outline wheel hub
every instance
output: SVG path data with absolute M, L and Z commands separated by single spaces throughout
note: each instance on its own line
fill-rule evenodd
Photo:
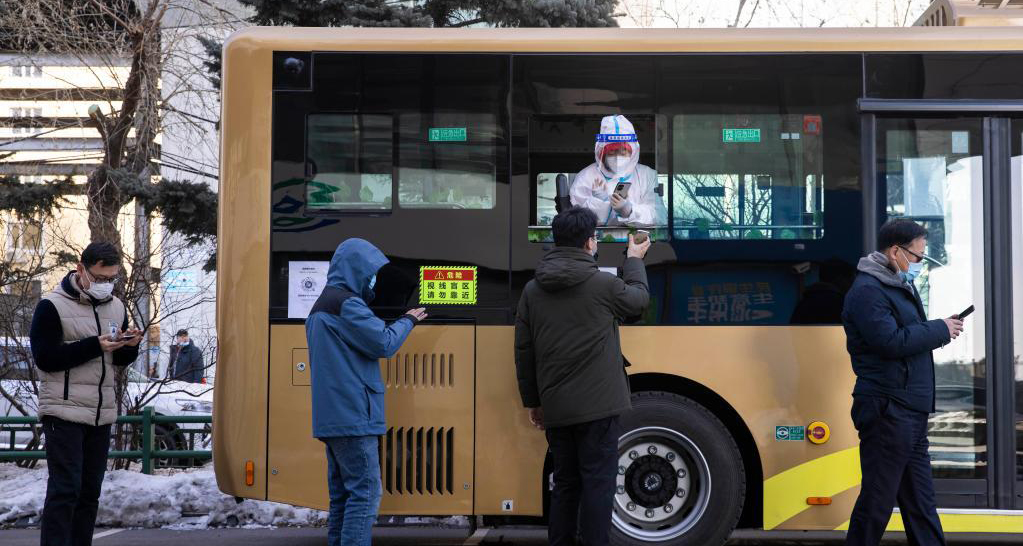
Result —
M 625 480 L 626 491 L 635 503 L 645 508 L 658 508 L 663 506 L 674 496 L 678 481 L 676 469 L 664 458 L 654 455 L 646 455 L 635 460 L 626 471 Z
M 711 490 L 709 467 L 702 453 L 687 437 L 673 430 L 660 427 L 646 427 L 631 431 L 619 439 L 618 471 L 613 519 L 614 525 L 630 537 L 646 541 L 664 541 L 683 535 L 704 516 Z

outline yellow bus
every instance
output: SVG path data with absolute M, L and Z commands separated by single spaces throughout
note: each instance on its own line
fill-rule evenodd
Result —
M 619 29 L 341 29 L 251 28 L 232 35 L 224 51 L 218 306 L 219 354 L 215 392 L 214 458 L 219 486 L 228 495 L 326 508 L 325 448 L 311 436 L 309 369 L 303 319 L 324 282 L 325 264 L 340 241 L 361 236 L 381 248 L 391 261 L 378 275 L 374 311 L 386 319 L 423 304 L 431 314 L 393 358 L 381 360 L 389 431 L 380 439 L 384 514 L 483 516 L 495 522 L 544 517 L 550 481 L 544 434 L 530 427 L 518 396 L 513 359 L 513 313 L 519 294 L 550 243 L 550 220 L 568 205 L 576 174 L 594 161 L 594 138 L 603 115 L 624 114 L 636 127 L 641 163 L 656 171 L 657 195 L 667 214 L 662 226 L 602 225 L 599 266 L 616 271 L 628 232 L 642 226 L 656 239 L 647 258 L 652 303 L 645 314 L 620 329 L 635 409 L 624 417 L 613 531 L 615 543 L 721 544 L 733 529 L 844 530 L 860 485 L 857 438 L 849 416 L 853 379 L 839 318 L 843 294 L 883 220 L 912 217 L 931 230 L 928 254 L 941 259 L 917 280 L 931 317 L 944 317 L 976 304 L 963 337 L 936 353 L 938 411 L 930 420 L 931 451 L 942 520 L 948 532 L 1023 530 L 1023 453 L 1019 315 L 1023 292 L 1011 269 L 1020 264 L 1023 31 L 1017 28 L 916 28 L 892 29 L 637 30 Z

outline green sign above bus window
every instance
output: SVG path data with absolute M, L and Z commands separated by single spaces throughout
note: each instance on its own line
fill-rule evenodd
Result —
M 722 142 L 727 143 L 749 143 L 754 142 L 759 143 L 761 140 L 761 132 L 759 128 L 754 128 L 750 129 L 744 128 L 726 128 L 722 130 Z
M 429 141 L 434 142 L 440 142 L 467 141 L 467 129 L 463 127 L 458 128 L 429 128 Z

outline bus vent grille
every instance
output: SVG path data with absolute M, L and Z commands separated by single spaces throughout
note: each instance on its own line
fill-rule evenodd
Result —
M 405 388 L 428 387 L 433 388 L 454 387 L 454 355 L 441 353 L 419 354 L 397 353 L 394 357 L 387 359 L 385 365 L 385 380 L 388 387 Z
M 450 495 L 454 493 L 453 484 L 453 470 L 454 462 L 453 447 L 454 433 L 452 428 L 397 428 L 391 427 L 380 440 L 380 455 L 382 480 L 386 494 L 411 495 Z

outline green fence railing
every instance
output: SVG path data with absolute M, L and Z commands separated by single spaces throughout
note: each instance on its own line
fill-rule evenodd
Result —
M 164 450 L 154 449 L 154 429 L 157 424 L 212 424 L 212 416 L 176 416 L 156 415 L 153 407 L 146 406 L 140 415 L 118 416 L 116 423 L 141 426 L 141 449 L 129 450 L 111 450 L 108 455 L 108 459 L 140 459 L 142 463 L 142 473 L 151 474 L 153 469 L 153 460 L 166 458 L 207 460 L 212 458 L 212 452 L 208 450 Z M 39 459 L 46 459 L 45 450 L 32 450 L 0 449 L 0 461 Z M 36 416 L 0 416 L 0 433 L 11 426 L 31 427 L 40 423 Z

